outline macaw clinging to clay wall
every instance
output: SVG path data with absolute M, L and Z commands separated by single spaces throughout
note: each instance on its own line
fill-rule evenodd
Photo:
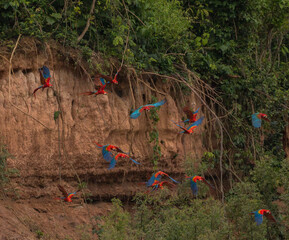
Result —
M 187 119 L 184 121 L 182 122 L 187 123 L 193 123 L 197 121 L 196 119 L 198 112 L 200 108 L 198 108 L 195 112 L 191 111 L 189 107 L 187 105 L 184 109 L 183 107 L 183 110 L 186 115 L 188 119 Z
M 136 119 L 140 116 L 141 112 L 145 110 L 148 111 L 152 108 L 161 106 L 162 105 L 166 103 L 167 102 L 166 99 L 164 99 L 161 101 L 153 104 L 149 104 L 142 106 L 141 106 L 133 112 L 130 116 L 130 118 L 135 119 Z
M 80 190 L 74 191 L 76 192 L 70 193 L 68 194 L 64 188 L 62 187 L 64 186 L 58 185 L 58 189 L 62 192 L 63 196 L 63 197 L 60 198 L 62 199 L 66 202 L 72 202 L 71 198 Z
M 205 117 L 202 117 L 199 119 L 187 128 L 185 128 L 179 125 L 173 121 L 172 122 L 183 130 L 183 131 L 179 133 L 190 134 L 192 134 L 195 128 L 201 124 L 204 118 Z
M 38 70 L 40 74 L 40 80 L 42 85 L 34 90 L 33 93 L 34 96 L 37 96 L 35 95 L 36 91 L 37 91 L 42 88 L 42 90 L 43 90 L 48 87 L 50 87 L 53 85 L 51 84 L 50 83 L 51 77 L 49 68 L 45 66 L 42 66 L 44 67 L 38 69 Z
M 160 171 L 156 172 L 158 173 L 153 174 L 151 178 L 147 181 L 149 182 L 146 182 L 146 186 L 148 187 L 152 186 L 152 184 L 156 181 L 160 181 L 162 176 L 166 176 L 170 178 L 173 182 L 178 183 L 180 183 L 169 176 L 169 175 L 164 172 Z
M 131 158 L 126 154 L 122 153 L 117 153 L 119 154 L 116 154 L 110 162 L 109 170 L 115 167 L 116 163 L 116 162 L 118 159 L 119 158 L 127 158 L 131 160 L 136 164 L 140 164 L 140 163 Z
M 256 211 L 249 213 L 252 215 L 254 215 L 256 224 L 259 225 L 263 222 L 263 215 L 269 219 L 271 221 L 276 222 L 275 218 L 273 216 L 270 211 L 271 210 L 264 209 L 260 209 Z
M 266 121 L 270 121 L 267 116 L 266 114 L 260 113 L 256 113 L 252 114 L 252 124 L 255 128 L 259 128 L 261 127 L 262 119 Z
M 110 152 L 113 150 L 119 153 L 126 153 L 119 148 L 119 147 L 112 145 L 101 145 L 94 141 L 94 142 L 97 146 L 98 148 L 102 148 L 102 153 L 103 157 L 106 161 L 111 162 L 111 161 L 113 158 L 114 157 L 112 153 Z
M 201 181 L 203 182 L 211 188 L 211 189 L 215 189 L 211 184 L 206 181 L 204 177 L 198 176 L 194 176 L 192 177 L 186 176 L 186 178 L 190 179 L 191 190 L 192 190 L 193 195 L 197 195 L 198 192 L 197 181 Z

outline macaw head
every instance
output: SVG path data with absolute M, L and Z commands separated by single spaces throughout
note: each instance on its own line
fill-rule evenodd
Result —
M 270 210 L 265 209 L 261 209 L 257 212 L 263 215 L 264 213 L 271 214 Z
M 191 179 L 195 182 L 198 181 L 202 181 L 205 179 L 203 177 L 199 176 L 195 176 Z
M 271 121 L 267 118 L 269 117 L 265 114 L 261 113 L 259 115 L 261 119 L 262 119 L 266 121 Z

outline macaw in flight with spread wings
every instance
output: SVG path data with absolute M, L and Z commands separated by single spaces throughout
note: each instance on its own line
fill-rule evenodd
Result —
M 109 169 L 109 170 L 114 168 L 116 164 L 116 162 L 118 159 L 119 158 L 125 158 L 129 159 L 135 163 L 136 164 L 140 164 L 140 163 L 131 158 L 127 154 L 121 153 L 117 153 L 119 154 L 116 154 L 110 162 Z
M 271 213 L 270 210 L 264 209 L 260 209 L 256 211 L 249 213 L 252 215 L 254 215 L 256 224 L 259 225 L 263 222 L 263 214 L 268 219 L 273 222 L 276 222 L 276 220 Z
M 198 192 L 197 181 L 201 181 L 205 183 L 207 185 L 212 189 L 215 189 L 211 184 L 206 181 L 204 177 L 198 176 L 194 176 L 192 177 L 186 176 L 186 178 L 190 179 L 191 190 L 192 190 L 193 195 L 195 195 L 196 196 Z
M 103 94 L 103 95 L 107 95 L 107 92 L 105 91 L 104 90 L 106 86 L 106 84 L 101 86 L 100 86 L 98 90 L 94 91 L 86 92 L 80 94 L 83 95 L 95 95 L 95 96 Z
M 204 118 L 205 117 L 202 117 L 200 118 L 187 128 L 181 126 L 176 123 L 177 122 L 172 121 L 172 122 L 183 130 L 183 131 L 179 133 L 190 134 L 192 134 L 195 128 L 201 124 Z
M 149 187 L 153 185 L 155 181 L 160 181 L 162 176 L 166 176 L 172 180 L 173 182 L 178 183 L 179 183 L 179 182 L 172 178 L 167 174 L 165 172 L 159 171 L 157 173 L 153 174 L 151 178 L 147 181 L 149 182 L 146 182 L 146 186 Z
M 153 104 L 149 104 L 141 106 L 133 112 L 130 116 L 130 118 L 135 119 L 137 119 L 141 114 L 141 112 L 145 110 L 148 111 L 152 108 L 161 106 L 167 102 L 166 98 L 161 101 Z
M 112 153 L 110 152 L 112 151 L 116 151 L 118 153 L 126 153 L 118 147 L 113 145 L 101 145 L 94 141 L 94 142 L 97 146 L 98 148 L 102 148 L 102 153 L 103 157 L 106 161 L 111 162 L 111 161 L 114 157 Z
M 49 68 L 45 66 L 42 66 L 44 67 L 38 69 L 38 70 L 40 74 L 40 80 L 42 85 L 35 89 L 33 92 L 34 97 L 36 97 L 35 93 L 40 89 L 44 90 L 45 88 L 50 87 L 53 85 L 51 84 L 50 83 L 51 77 Z
M 183 108 L 184 113 L 186 114 L 187 118 L 184 122 L 183 120 L 184 123 L 193 123 L 197 121 L 196 119 L 198 112 L 200 108 L 199 108 L 194 112 L 190 110 L 189 106 L 187 106 Z
M 62 192 L 63 196 L 64 197 L 59 198 L 62 199 L 66 202 L 72 202 L 72 199 L 71 199 L 79 190 L 76 191 L 72 193 L 67 193 L 67 192 L 64 188 L 63 186 L 59 185 L 57 185 L 59 190 Z
M 259 128 L 261 127 L 262 119 L 266 121 L 271 121 L 269 120 L 267 115 L 262 113 L 255 113 L 253 114 L 252 115 L 252 124 L 255 128 Z
M 117 77 L 118 73 L 120 72 L 121 68 L 120 67 L 114 77 L 113 79 L 111 76 L 104 75 L 99 73 L 95 75 L 94 80 L 95 80 L 94 82 L 96 86 L 97 87 L 105 85 L 109 83 L 111 83 L 118 84 Z
M 166 186 L 170 189 L 176 186 L 176 185 L 172 183 L 167 181 L 163 181 L 161 182 L 157 180 L 154 180 L 156 181 L 152 184 L 151 188 L 152 186 L 152 191 L 160 189 L 164 189 L 164 186 Z

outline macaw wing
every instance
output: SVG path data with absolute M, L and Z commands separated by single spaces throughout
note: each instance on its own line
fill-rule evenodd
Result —
M 58 188 L 62 193 L 64 197 L 67 197 L 68 195 L 66 191 L 63 186 L 62 186 L 58 184 L 57 186 Z
M 261 121 L 262 123 L 261 119 L 258 118 L 258 114 L 260 113 L 254 113 L 256 114 L 252 114 L 252 125 L 256 128 L 260 128 L 261 126 Z
M 193 127 L 198 126 L 201 124 L 204 119 L 204 117 L 199 118 L 196 122 L 195 122 L 191 125 L 189 126 L 187 130 L 189 130 Z
M 70 198 L 74 196 L 78 191 L 71 193 L 68 194 L 67 198 L 69 198 L 70 196 Z
M 178 183 L 180 183 L 172 178 L 172 177 L 168 176 L 173 182 Z
M 41 84 L 45 85 L 43 84 L 45 84 L 45 79 L 41 71 L 41 69 L 38 69 L 40 74 L 40 80 Z
M 197 114 L 200 108 L 199 108 L 194 112 L 193 113 L 194 115 Z
M 116 161 L 114 157 L 110 162 L 109 169 L 109 170 L 114 168 L 116 164 Z
M 271 221 L 276 222 L 276 220 L 272 214 L 270 213 L 268 213 L 264 212 L 265 217 Z
M 111 162 L 114 157 L 111 152 L 106 150 L 106 146 L 104 146 L 102 150 L 102 154 L 104 159 L 109 162 Z
M 42 67 L 43 73 L 43 77 L 46 79 L 51 77 L 49 68 L 45 66 Z
M 140 111 L 142 107 L 145 107 L 143 106 L 140 107 L 133 112 L 130 116 L 130 118 L 135 119 L 137 119 L 140 115 L 141 114 Z
M 173 123 L 185 131 L 187 131 L 187 129 L 179 125 L 175 122 L 172 120 L 171 120 Z
M 146 182 L 146 186 L 148 187 L 152 186 L 152 185 L 155 181 L 156 179 L 154 175 Z
M 167 101 L 168 100 L 164 99 L 161 101 L 153 104 L 145 105 L 146 106 L 151 106 L 151 105 L 155 107 L 157 107 L 161 106 L 167 102 Z
M 101 77 L 100 80 L 101 81 L 101 85 L 105 85 L 106 84 L 106 80 L 105 79 Z
M 176 186 L 176 185 L 172 183 L 167 181 L 163 181 L 161 184 L 164 186 L 166 186 L 170 189 L 171 189 Z
M 186 115 L 188 119 L 191 119 L 193 117 L 193 113 L 190 109 L 189 106 L 187 106 L 183 108 L 183 111 Z
M 198 191 L 197 183 L 191 180 L 190 183 L 191 188 L 193 195 L 197 195 Z
M 95 141 L 93 141 L 97 146 L 99 148 L 103 148 L 104 146 L 99 144 Z
M 263 221 L 263 215 L 256 212 L 255 214 L 254 212 L 255 222 L 258 224 L 256 225 L 260 225 Z

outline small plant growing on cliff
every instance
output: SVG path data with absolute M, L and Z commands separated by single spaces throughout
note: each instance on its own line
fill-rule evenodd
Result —
M 159 143 L 159 133 L 157 128 L 157 124 L 159 121 L 159 116 L 157 112 L 157 110 L 160 108 L 158 107 L 150 110 L 150 119 L 152 120 L 152 124 L 153 124 L 152 130 L 149 134 L 150 138 L 149 142 L 154 144 L 153 147 L 153 160 L 154 170 L 157 169 L 157 165 L 159 160 L 160 160 L 161 154 L 161 149 Z M 157 102 L 157 101 L 156 97 L 152 96 L 151 101 L 152 102 Z

